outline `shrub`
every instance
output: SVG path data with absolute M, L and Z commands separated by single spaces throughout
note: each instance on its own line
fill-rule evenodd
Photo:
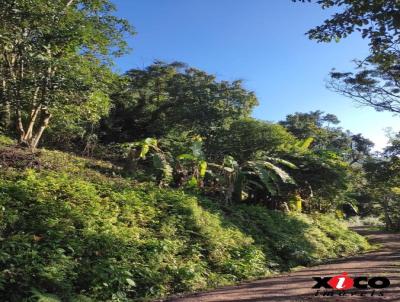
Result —
M 1 223 L 0 263 L 3 269 L 0 278 L 3 297 L 8 297 L 10 301 L 20 301 L 28 297 L 33 287 L 43 292 L 55 294 L 66 300 L 78 294 L 88 295 L 98 301 L 110 300 L 115 294 L 121 299 L 162 296 L 176 292 L 189 291 L 228 283 L 265 274 L 265 257 L 262 251 L 253 244 L 253 239 L 240 231 L 232 225 L 223 225 L 223 218 L 218 214 L 207 212 L 200 207 L 195 198 L 178 191 L 156 189 L 152 187 L 133 189 L 126 185 L 107 183 L 92 183 L 67 174 L 28 170 L 21 175 L 13 174 L 1 179 L 0 206 L 2 210 Z
M 345 225 L 336 221 L 334 217 L 321 215 L 313 217 L 300 214 L 287 214 L 268 210 L 261 206 L 241 204 L 224 208 L 217 202 L 179 190 L 161 189 L 152 184 L 139 184 L 117 176 L 110 172 L 114 168 L 105 162 L 84 160 L 61 152 L 42 151 L 40 158 L 40 169 L 7 168 L 0 171 L 0 296 L 6 301 L 89 301 L 129 301 L 162 297 L 174 293 L 192 291 L 233 283 L 242 280 L 266 276 L 273 271 L 286 270 L 299 265 L 306 265 L 325 258 L 331 258 L 365 249 L 369 246 L 362 237 L 346 229 Z

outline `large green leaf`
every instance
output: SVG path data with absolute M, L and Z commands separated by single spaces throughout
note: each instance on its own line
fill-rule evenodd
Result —
M 200 159 L 204 158 L 204 154 L 202 150 L 203 144 L 203 142 L 201 141 L 195 141 L 191 144 L 193 145 L 189 148 L 192 150 L 193 156 Z
M 145 138 L 141 143 L 141 151 L 139 155 L 140 158 L 144 159 L 150 150 L 152 148 L 156 150 L 158 150 L 157 143 L 158 145 L 157 139 L 151 138 Z
M 197 180 L 193 175 L 187 182 L 187 187 L 192 188 L 194 188 L 198 186 L 198 182 Z
M 269 172 L 265 167 L 265 165 L 258 163 L 252 163 L 252 167 L 253 167 L 255 173 L 267 190 L 272 196 L 274 196 L 278 195 L 279 189 L 278 191 L 278 186 L 274 180 L 274 175 Z
M 143 158 L 141 159 L 145 158 L 150 149 L 150 146 L 148 144 L 144 143 L 143 142 L 140 154 L 139 153 L 140 158 Z
M 292 163 L 286 160 L 278 158 L 272 157 L 266 157 L 266 161 L 267 160 L 271 162 L 275 162 L 274 163 L 283 165 L 292 169 L 298 169 L 298 167 Z
M 205 161 L 201 161 L 199 165 L 199 173 L 200 177 L 204 178 L 205 175 L 207 170 L 207 162 Z
M 157 139 L 153 138 L 147 138 L 144 140 L 144 144 L 146 144 L 153 147 L 157 147 L 158 143 Z
M 268 169 L 271 171 L 273 171 L 284 183 L 291 184 L 295 184 L 295 182 L 294 180 L 289 174 L 279 167 L 269 162 L 263 162 L 263 165 Z

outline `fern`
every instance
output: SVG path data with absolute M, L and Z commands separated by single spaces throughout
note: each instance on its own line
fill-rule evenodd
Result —
M 33 298 L 36 299 L 37 302 L 62 302 L 60 298 L 59 298 L 55 295 L 46 293 L 42 293 L 36 289 L 32 289 Z

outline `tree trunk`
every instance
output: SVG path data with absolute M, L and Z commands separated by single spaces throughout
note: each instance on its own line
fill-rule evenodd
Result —
M 19 136 L 18 141 L 19 144 L 26 144 L 25 137 L 25 132 L 22 119 L 22 115 L 21 112 L 19 108 L 17 108 L 16 111 L 16 129 Z
M 42 118 L 41 123 L 37 132 L 32 138 L 32 139 L 29 146 L 33 152 L 37 150 L 36 149 L 44 131 L 47 128 L 52 115 L 51 115 L 47 109 L 43 109 L 45 110 L 42 110 L 43 117 Z
M 11 121 L 11 112 L 10 103 L 8 99 L 7 100 L 6 87 L 6 82 L 3 78 L 1 87 L 0 98 L 1 107 L 0 110 L 0 130 L 6 132 L 9 128 Z
M 389 206 L 389 202 L 387 197 L 385 195 L 383 198 L 383 206 L 385 218 L 386 225 L 386 229 L 388 230 L 392 228 L 393 224 L 393 223 L 390 216 Z
M 24 139 L 26 141 L 31 141 L 32 139 L 34 127 L 38 116 L 42 108 L 41 105 L 40 105 L 33 109 L 32 110 L 27 130 L 25 134 Z
M 0 112 L 0 131 L 6 132 L 9 129 L 11 121 L 11 112 L 10 104 L 8 101 L 4 100 L 1 105 Z

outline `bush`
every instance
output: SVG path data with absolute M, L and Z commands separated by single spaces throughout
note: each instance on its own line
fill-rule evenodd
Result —
M 312 264 L 324 259 L 338 257 L 369 249 L 369 244 L 364 238 L 356 233 L 349 230 L 344 222 L 341 222 L 332 215 L 324 214 L 316 214 L 311 216 L 297 213 L 286 214 L 278 211 L 270 211 L 261 206 L 255 205 L 235 205 L 229 209 L 229 219 L 234 222 L 243 232 L 250 235 L 255 240 L 255 244 L 261 247 L 268 259 L 269 266 L 277 268 L 281 270 L 287 270 L 297 266 L 303 266 Z
M 2 210 L 1 225 L 0 261 L 3 269 L 0 275 L 2 295 L 12 301 L 20 301 L 28 297 L 33 287 L 43 292 L 54 293 L 66 300 L 77 294 L 85 294 L 99 301 L 106 301 L 116 294 L 121 301 L 131 298 L 162 296 L 176 292 L 189 291 L 228 283 L 265 274 L 265 257 L 262 251 L 253 245 L 253 239 L 241 232 L 232 225 L 223 226 L 220 215 L 207 212 L 199 206 L 196 199 L 179 191 L 161 190 L 150 187 L 137 189 L 110 183 L 93 183 L 65 174 L 27 170 L 23 175 L 9 174 L 1 180 L 0 206 Z
M 55 301 L 59 298 L 64 301 L 129 301 L 166 296 L 174 293 L 191 291 L 229 284 L 242 280 L 266 276 L 273 271 L 289 269 L 294 266 L 309 264 L 319 259 L 335 257 L 367 248 L 367 243 L 359 236 L 347 230 L 343 224 L 338 225 L 333 217 L 323 216 L 309 217 L 301 214 L 287 215 L 258 206 L 238 205 L 223 209 L 217 203 L 199 196 L 187 194 L 179 190 L 161 189 L 151 184 L 136 184 L 131 181 L 103 172 L 112 168 L 107 163 L 86 161 L 61 152 L 43 151 L 40 160 L 42 164 L 40 170 L 5 168 L 0 173 L 0 295 L 4 301 Z
M 1 135 L 0 133 L 0 145 L 6 145 L 4 146 L 14 145 L 16 142 L 7 136 Z

